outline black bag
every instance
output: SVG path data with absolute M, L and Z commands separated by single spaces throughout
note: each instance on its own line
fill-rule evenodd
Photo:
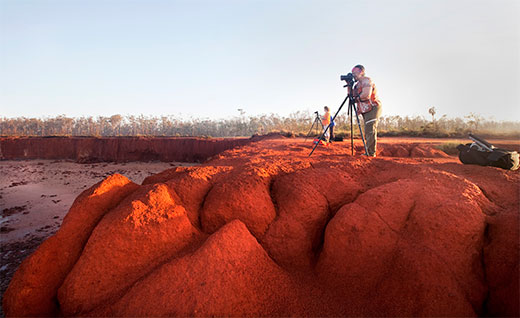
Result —
M 511 151 L 498 148 L 493 148 L 492 151 L 483 151 L 481 150 L 473 144 L 469 143 L 465 145 L 461 143 L 457 148 L 459 151 L 459 158 L 462 163 L 467 164 L 474 164 L 484 166 L 492 166 L 510 170 L 517 170 L 520 164 L 519 155 L 516 151 Z

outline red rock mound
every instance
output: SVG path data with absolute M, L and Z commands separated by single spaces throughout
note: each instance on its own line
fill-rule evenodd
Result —
M 477 187 L 451 175 L 435 174 L 424 180 L 401 180 L 376 187 L 362 194 L 351 204 L 343 206 L 327 227 L 323 251 L 318 267 L 318 272 L 331 286 L 345 293 L 345 297 L 361 301 L 370 300 L 373 313 L 382 312 L 390 316 L 471 316 L 480 311 L 486 292 L 483 280 L 484 272 L 481 264 L 485 216 L 479 203 L 486 207 L 490 204 Z M 454 193 L 443 185 L 447 182 L 460 186 L 463 191 Z
M 190 316 L 268 316 L 279 314 L 289 315 L 291 311 L 284 305 L 290 303 L 283 292 L 293 287 L 287 273 L 273 262 L 262 247 L 250 233 L 242 222 L 235 220 L 225 225 L 209 238 L 196 252 L 170 261 L 136 284 L 117 302 L 99 311 L 102 315 L 117 316 L 165 316 L 169 315 Z
M 139 187 L 120 175 L 112 176 L 82 194 L 73 205 L 60 230 L 21 265 L 4 297 L 3 305 L 7 316 L 36 315 L 97 316 L 439 316 L 519 315 L 518 294 L 519 208 L 518 173 L 490 167 L 462 166 L 455 157 L 438 158 L 425 147 L 403 147 L 410 156 L 422 149 L 420 160 L 408 156 L 372 158 L 351 155 L 347 144 L 318 148 L 310 159 L 311 144 L 295 140 L 273 140 L 269 139 L 224 152 L 202 166 L 172 169 L 148 178 Z
M 240 219 L 256 237 L 262 237 L 268 226 L 276 216 L 276 211 L 270 196 L 269 189 L 269 179 L 254 173 L 238 173 L 232 172 L 212 187 L 207 196 L 200 214 L 203 229 L 207 232 L 211 233 L 217 230 L 221 227 L 234 219 Z
M 179 252 L 191 244 L 201 239 L 201 234 L 190 222 L 185 210 L 176 194 L 163 184 L 142 187 L 127 198 L 101 220 L 92 234 L 76 264 L 59 289 L 58 298 L 63 313 L 68 316 L 72 316 L 91 311 L 104 301 L 119 295 L 150 270 Z

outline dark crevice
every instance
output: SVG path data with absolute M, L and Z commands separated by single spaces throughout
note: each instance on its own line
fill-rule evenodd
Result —
M 416 206 L 416 201 L 414 200 L 411 207 L 408 212 L 407 216 L 405 220 L 405 224 L 409 221 L 413 211 L 415 210 Z
M 329 201 L 325 195 L 324 196 L 327 202 L 328 212 L 328 216 L 326 221 L 323 227 L 322 227 L 318 242 L 313 250 L 313 254 L 312 267 L 314 270 L 320 257 L 324 247 L 325 232 L 330 222 L 336 215 L 338 211 L 346 205 L 356 202 L 359 197 L 366 192 L 374 188 L 374 187 L 370 187 L 364 191 L 362 189 L 356 192 L 355 196 L 351 200 L 346 200 L 337 205 L 337 207 L 333 210 Z M 386 225 L 392 230 L 393 230 L 379 214 L 377 214 Z M 415 207 L 415 201 L 408 215 L 407 220 L 411 212 Z M 381 186 L 380 184 L 375 187 Z
M 265 247 L 263 243 L 263 239 L 266 234 L 269 230 L 271 225 L 275 223 L 279 216 L 279 209 L 277 201 L 275 197 L 273 188 L 276 181 L 276 178 L 272 175 L 269 180 L 268 187 L 268 193 L 274 208 L 275 212 L 275 217 L 268 225 L 265 231 L 261 236 L 262 237 L 256 237 L 253 235 L 257 241 L 260 246 L 262 246 L 263 249 L 271 260 L 277 265 L 281 268 L 284 268 L 271 254 L 268 248 Z
M 275 218 L 273 221 L 273 222 L 278 218 L 279 214 L 279 210 L 278 203 L 275 197 L 273 188 L 276 180 L 274 177 L 271 177 L 269 181 L 269 183 L 268 192 L 272 203 L 276 214 Z
M 325 232 L 327 227 L 329 223 L 335 215 L 337 211 L 333 211 L 330 203 L 326 196 L 323 195 L 327 203 L 327 217 L 323 225 L 319 231 L 319 235 L 316 238 L 316 242 L 313 242 L 312 247 L 313 245 L 311 264 L 312 269 L 314 269 L 319 259 L 323 249 L 324 244 Z
M 480 259 L 482 270 L 483 275 L 482 279 L 484 284 L 486 288 L 486 294 L 482 303 L 479 310 L 475 309 L 475 310 L 479 316 L 488 317 L 490 316 L 488 306 L 490 295 L 490 288 L 487 276 L 486 264 L 485 253 L 485 248 L 491 243 L 489 232 L 489 223 L 486 222 L 485 227 L 483 233 L 483 243 L 482 248 L 480 252 Z
M 385 219 L 375 210 L 373 210 L 373 211 L 384 224 L 392 231 L 398 235 L 400 235 L 399 231 L 391 227 Z M 408 219 L 409 215 L 408 214 L 406 221 L 405 220 L 404 225 Z
M 268 232 L 271 225 L 276 222 L 279 217 L 280 213 L 279 207 L 277 201 L 275 197 L 273 188 L 274 186 L 275 181 L 276 181 L 274 177 L 271 177 L 269 181 L 268 189 L 268 193 L 274 209 L 275 211 L 275 218 L 268 224 L 266 229 L 262 236 L 258 238 L 257 239 L 261 245 L 263 246 L 260 242 L 261 242 L 266 233 Z M 264 248 L 267 252 L 269 251 L 268 250 Z M 270 255 L 269 256 L 272 258 Z
M 205 231 L 203 227 L 201 217 L 202 211 L 206 201 L 209 194 L 213 188 L 214 187 L 213 183 L 210 182 L 210 185 L 199 205 L 198 209 L 197 214 L 198 219 L 199 227 L 195 226 L 197 228 L 203 233 L 207 234 L 211 234 L 206 232 Z
M 272 224 L 273 224 L 278 220 L 280 213 L 278 203 L 275 197 L 273 188 L 277 178 L 272 175 L 269 180 L 268 187 L 268 193 L 274 208 L 275 212 L 275 217 L 268 225 L 264 233 L 260 237 L 256 237 L 253 235 L 258 243 L 266 253 L 272 262 L 281 268 L 286 270 L 286 268 L 283 264 L 279 263 L 277 259 L 273 256 L 268 248 L 264 246 L 263 239 L 268 232 Z
M 407 226 L 408 222 L 410 219 L 412 214 L 416 207 L 416 201 L 413 201 L 412 205 L 407 213 L 407 215 L 403 224 L 402 228 L 399 230 L 392 228 L 384 218 L 375 210 L 372 211 L 379 217 L 379 218 L 389 229 L 395 233 L 400 237 L 402 233 L 401 234 L 401 230 Z
M 319 240 L 315 248 L 314 248 L 312 252 L 313 252 L 311 262 L 311 268 L 314 270 L 316 267 L 319 260 L 324 247 L 324 241 L 326 229 L 330 220 L 330 218 L 326 223 L 322 230 L 318 239 Z
M 480 190 L 486 198 L 487 199 L 491 202 L 494 202 L 493 198 L 492 200 L 491 198 L 488 194 L 487 191 L 485 191 L 482 187 L 475 183 L 474 183 Z
M 499 209 L 504 209 L 504 207 L 500 202 L 500 200 L 498 203 L 494 201 L 488 193 L 483 188 L 478 185 L 474 183 L 480 190 L 484 196 L 493 206 L 487 206 L 483 204 L 479 204 L 483 213 L 489 216 L 493 216 L 497 214 Z

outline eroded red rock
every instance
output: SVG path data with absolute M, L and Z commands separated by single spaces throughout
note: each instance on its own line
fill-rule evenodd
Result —
M 269 253 L 277 262 L 287 268 L 304 270 L 310 269 L 315 261 L 315 254 L 321 243 L 324 227 L 338 207 L 351 201 L 359 194 L 361 187 L 345 172 L 337 168 L 324 167 L 300 170 L 293 173 L 284 175 L 277 178 L 272 187 L 273 199 L 277 206 L 279 216 L 271 223 L 262 241 Z
M 60 288 L 58 294 L 58 299 L 63 313 L 68 316 L 72 316 L 91 311 L 108 299 L 124 294 L 124 291 L 150 270 L 201 239 L 201 234 L 190 222 L 185 210 L 176 194 L 163 184 L 142 186 L 142 187 L 124 200 L 114 209 L 106 214 L 93 232 L 80 257 Z
M 327 147 L 318 147 L 312 157 L 308 157 L 312 144 L 300 140 L 269 139 L 228 150 L 200 166 L 171 169 L 146 179 L 140 187 L 119 176 L 113 176 L 122 183 L 116 192 L 102 183 L 77 199 L 59 231 L 22 264 L 4 297 L 4 308 L 8 316 L 34 315 L 123 316 L 439 316 L 518 315 L 519 173 L 490 167 L 464 166 L 454 157 L 441 155 L 430 146 L 413 143 L 381 145 L 380 158 L 359 157 L 363 149 L 358 141 L 352 157 L 349 143 L 334 143 Z M 84 199 L 94 193 L 107 198 L 104 204 L 93 205 L 93 199 Z
M 480 263 L 482 250 L 486 216 L 479 203 L 486 207 L 488 202 L 479 189 L 470 183 L 449 174 L 436 174 L 429 176 L 417 176 L 419 180 L 401 180 L 376 187 L 366 192 L 351 204 L 345 205 L 331 221 L 327 228 L 323 250 L 318 267 L 318 272 L 329 284 L 349 297 L 363 301 L 370 299 L 374 312 L 384 312 L 390 316 L 471 316 L 482 311 L 481 305 L 485 297 L 484 270 Z M 443 185 L 447 182 L 459 186 L 461 192 L 453 193 Z
M 117 302 L 99 311 L 101 315 L 118 316 L 168 316 L 174 314 L 180 316 L 267 316 L 292 313 L 286 306 L 290 302 L 286 291 L 294 287 L 287 273 L 273 262 L 262 247 L 250 233 L 244 224 L 238 220 L 233 220 L 216 231 L 195 253 L 174 259 L 160 267 L 150 275 L 135 285 Z
M 224 225 L 233 220 L 238 219 L 242 221 L 256 237 L 262 237 L 270 223 L 274 220 L 276 213 L 274 205 L 270 195 L 270 178 L 246 170 L 241 173 L 230 173 L 219 182 L 212 187 L 207 196 L 201 211 L 201 223 L 204 230 L 210 233 L 214 232 Z

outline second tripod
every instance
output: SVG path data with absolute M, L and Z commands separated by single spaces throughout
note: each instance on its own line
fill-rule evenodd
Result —
M 319 115 L 318 111 L 315 112 L 315 117 L 312 125 L 308 133 L 305 138 L 305 140 L 308 138 L 314 128 L 315 126 L 318 134 L 323 131 L 325 127 L 323 125 Z M 319 130 L 320 128 L 321 126 L 321 130 Z

